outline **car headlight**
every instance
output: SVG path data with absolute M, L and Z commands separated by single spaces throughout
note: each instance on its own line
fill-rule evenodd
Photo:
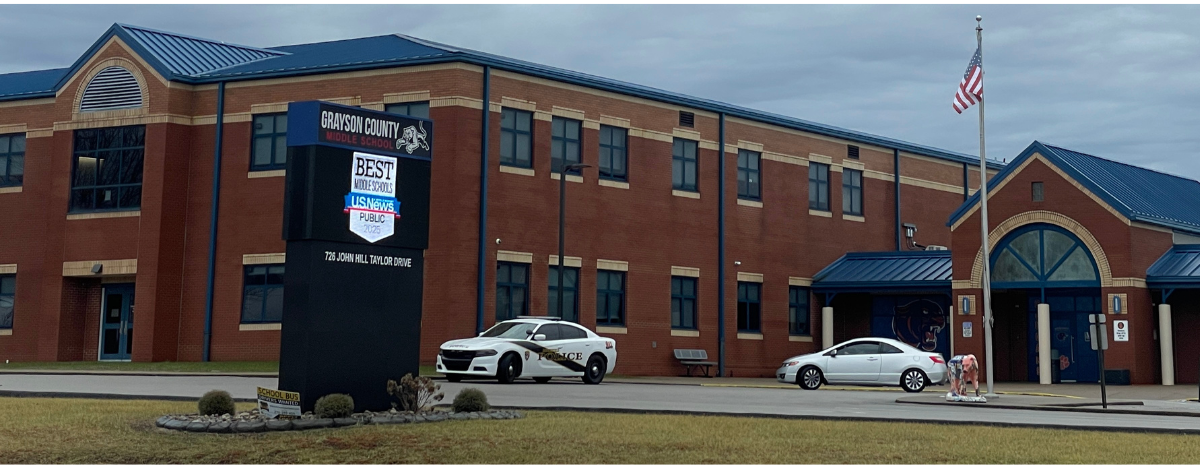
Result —
M 488 349 L 489 350 L 485 350 L 477 351 L 475 355 L 477 357 L 485 357 L 498 355 L 496 350 Z
M 798 361 L 789 361 L 782 364 L 786 367 L 789 367 L 797 365 L 801 362 Z

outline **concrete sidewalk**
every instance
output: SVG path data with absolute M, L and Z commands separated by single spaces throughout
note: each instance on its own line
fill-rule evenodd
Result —
M 1073 399 L 1037 396 L 1001 396 L 988 399 L 986 403 L 957 402 L 946 401 L 944 395 L 932 394 L 921 394 L 897 398 L 894 402 L 902 404 L 915 404 L 933 406 L 948 406 L 981 409 L 1005 409 L 1123 414 L 1158 415 L 1189 417 L 1200 417 L 1200 403 L 1181 401 L 1149 400 L 1116 400 L 1110 399 L 1106 408 L 1096 399 Z

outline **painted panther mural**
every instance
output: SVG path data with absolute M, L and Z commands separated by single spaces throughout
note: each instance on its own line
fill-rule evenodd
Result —
M 903 305 L 896 306 L 892 322 L 892 329 L 899 340 L 922 350 L 934 352 L 938 351 L 938 333 L 944 330 L 946 326 L 946 313 L 943 307 L 937 303 L 926 299 L 918 299 Z

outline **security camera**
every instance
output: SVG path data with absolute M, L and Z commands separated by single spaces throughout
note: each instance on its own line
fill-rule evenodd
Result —
M 496 238 L 496 243 L 498 246 L 501 242 L 501 239 L 500 238 Z
M 739 261 L 735 261 L 734 264 L 736 266 L 740 266 L 741 264 L 741 262 Z

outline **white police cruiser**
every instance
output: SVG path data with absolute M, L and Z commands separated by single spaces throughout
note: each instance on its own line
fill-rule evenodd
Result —
M 501 322 L 474 338 L 449 341 L 441 345 L 436 367 L 438 372 L 444 374 L 449 382 L 457 382 L 466 377 L 494 377 L 501 383 L 510 383 L 519 378 L 531 378 L 539 383 L 546 383 L 553 377 L 581 377 L 586 384 L 598 384 L 615 367 L 617 354 L 614 339 L 601 337 L 581 325 L 562 321 L 556 317 L 519 317 L 515 319 Z

